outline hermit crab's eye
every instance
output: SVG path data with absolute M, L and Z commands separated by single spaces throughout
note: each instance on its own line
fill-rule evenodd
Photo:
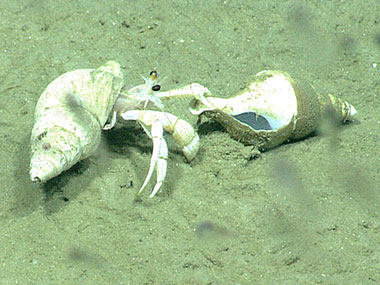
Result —
M 150 79 L 155 80 L 157 80 L 158 76 L 158 72 L 155 70 L 153 71 L 151 71 L 149 75 Z
M 151 90 L 152 89 L 154 91 L 159 91 L 161 88 L 161 86 L 157 84 L 157 85 L 152 86 Z

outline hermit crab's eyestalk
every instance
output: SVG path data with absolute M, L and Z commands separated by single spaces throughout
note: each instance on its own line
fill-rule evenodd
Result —
M 190 111 L 196 115 L 204 115 L 219 122 L 230 134 L 234 138 L 247 145 L 252 145 L 261 150 L 272 148 L 290 140 L 297 140 L 307 136 L 316 130 L 327 116 L 338 122 L 345 122 L 352 119 L 356 112 L 355 108 L 347 102 L 330 95 L 319 94 L 308 83 L 295 80 L 285 73 L 278 71 L 264 71 L 257 74 L 254 82 L 250 84 L 248 88 L 236 96 L 227 99 L 212 97 L 208 97 L 201 95 L 192 100 L 190 104 Z
M 151 80 L 156 81 L 158 78 L 158 72 L 155 70 L 154 70 L 150 72 L 149 77 Z

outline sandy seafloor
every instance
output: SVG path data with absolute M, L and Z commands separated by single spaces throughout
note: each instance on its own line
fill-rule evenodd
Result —
M 379 172 L 380 70 L 380 1 L 267 1 L 46 1 L 1 1 L 0 6 L 0 115 L 1 123 L 0 172 L 0 284 L 378 284 L 380 280 Z M 162 89 L 167 90 L 196 82 L 207 86 L 215 96 L 228 97 L 245 88 L 256 72 L 266 69 L 278 69 L 304 77 L 320 91 L 336 94 L 356 107 L 358 114 L 355 121 L 329 132 L 275 148 L 253 160 L 251 149 L 234 140 L 216 124 L 204 124 L 199 127 L 202 146 L 193 163 L 188 164 L 170 136 L 165 134 L 170 148 L 167 177 L 161 191 L 153 200 L 147 198 L 155 180 L 150 184 L 142 201 L 135 201 L 135 195 L 145 178 L 149 165 L 152 143 L 137 124 L 119 122 L 113 130 L 103 133 L 103 141 L 98 153 L 42 187 L 31 182 L 28 175 L 30 139 L 34 108 L 41 93 L 50 82 L 64 72 L 80 68 L 95 68 L 110 59 L 120 61 L 125 75 L 125 85 L 140 85 L 151 70 L 157 69 L 163 78 Z M 188 101 L 180 100 L 166 104 L 165 109 L 196 125 L 196 119 L 187 111 Z

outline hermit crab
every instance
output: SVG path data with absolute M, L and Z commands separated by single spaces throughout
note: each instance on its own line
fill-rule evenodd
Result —
M 190 124 L 169 113 L 163 111 L 163 101 L 172 97 L 181 96 L 194 93 L 192 85 L 179 89 L 163 92 L 159 92 L 160 87 L 157 83 L 157 72 L 153 71 L 143 84 L 129 89 L 123 84 L 123 75 L 119 63 L 110 61 L 96 69 L 81 69 L 68 72 L 62 75 L 49 84 L 38 101 L 35 111 L 35 122 L 31 136 L 31 150 L 30 177 L 32 181 L 44 182 L 58 175 L 71 167 L 79 161 L 88 157 L 95 153 L 100 142 L 102 129 L 111 129 L 116 121 L 116 115 L 119 113 L 123 119 L 137 121 L 153 141 L 153 151 L 149 170 L 145 181 L 139 192 L 139 195 L 148 183 L 156 167 L 157 173 L 157 182 L 150 196 L 153 197 L 159 190 L 166 176 L 168 148 L 163 136 L 163 130 L 170 132 L 180 147 L 187 160 L 191 161 L 196 156 L 199 146 L 199 137 Z M 197 86 L 196 90 L 203 93 L 205 89 Z
M 313 86 L 303 81 L 294 79 L 284 72 L 271 70 L 258 73 L 252 83 L 244 91 L 228 99 L 212 97 L 210 91 L 196 96 L 190 103 L 190 110 L 192 114 L 207 117 L 220 123 L 232 137 L 246 145 L 251 145 L 260 150 L 270 149 L 287 141 L 297 140 L 306 137 L 315 131 L 327 117 L 338 122 L 345 122 L 352 119 L 357 112 L 352 105 L 332 95 L 319 93 L 315 90 Z

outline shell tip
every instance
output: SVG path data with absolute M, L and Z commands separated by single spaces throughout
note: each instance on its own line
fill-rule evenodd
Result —
M 357 114 L 357 110 L 351 105 L 350 106 L 350 117 L 352 117 L 356 115 Z
M 52 160 L 52 159 L 56 158 L 51 156 L 50 157 L 45 155 L 46 154 L 36 154 L 32 156 L 32 157 L 30 165 L 30 170 L 29 172 L 31 181 L 39 183 L 43 183 L 60 174 L 64 169 L 59 163 L 59 158 L 58 156 L 56 161 Z

